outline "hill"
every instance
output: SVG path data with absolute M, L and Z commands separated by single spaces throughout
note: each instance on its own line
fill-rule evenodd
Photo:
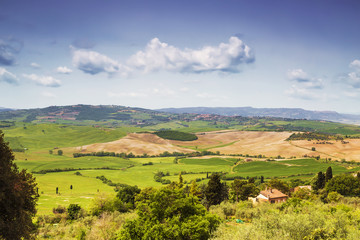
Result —
M 231 129 L 250 131 L 289 131 L 316 132 L 335 135 L 336 134 L 347 135 L 354 137 L 360 136 L 360 127 L 354 125 L 338 123 L 320 120 L 313 120 L 295 119 L 279 117 L 263 117 L 255 116 L 251 117 L 243 116 L 225 116 L 217 114 L 178 113 L 169 113 L 146 109 L 112 105 L 102 105 L 98 106 L 86 105 L 73 105 L 71 106 L 52 106 L 45 108 L 19 110 L 0 112 L 0 128 L 26 127 L 28 125 L 50 123 L 83 126 L 102 127 L 110 129 L 125 127 L 136 127 L 145 131 L 173 130 L 190 133 L 213 131 Z
M 312 111 L 306 110 L 299 108 L 263 108 L 241 107 L 190 107 L 188 108 L 169 108 L 157 109 L 157 111 L 180 114 L 184 113 L 203 114 L 216 114 L 226 116 L 238 116 L 251 117 L 255 116 L 262 117 L 276 117 L 296 119 L 319 120 L 333 121 L 335 122 L 355 124 L 360 124 L 360 115 L 344 114 L 339 113 L 332 111 Z
M 14 109 L 0 107 L 0 112 L 12 111 Z

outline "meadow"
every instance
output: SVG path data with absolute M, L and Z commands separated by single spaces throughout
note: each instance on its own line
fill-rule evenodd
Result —
M 159 170 L 165 174 L 164 178 L 173 181 L 178 181 L 180 172 L 186 184 L 190 184 L 191 180 L 196 180 L 200 183 L 207 183 L 209 174 L 219 171 L 229 178 L 238 177 L 247 178 L 264 176 L 265 178 L 280 177 L 286 179 L 297 178 L 310 179 L 319 171 L 325 171 L 328 166 L 332 166 L 334 174 L 338 174 L 346 172 L 355 172 L 360 169 L 357 164 L 319 161 L 311 158 L 280 161 L 268 161 L 264 158 L 249 162 L 245 161 L 245 151 L 243 156 L 209 156 L 205 158 L 183 158 L 167 157 L 135 158 L 125 159 L 117 157 L 105 157 L 89 156 L 74 158 L 72 154 L 77 151 L 85 150 L 85 146 L 97 143 L 105 144 L 123 139 L 135 132 L 151 131 L 169 127 L 185 129 L 189 132 L 197 132 L 194 130 L 218 130 L 205 121 L 189 122 L 167 123 L 140 128 L 132 126 L 110 127 L 103 125 L 89 125 L 82 126 L 59 124 L 40 124 L 26 123 L 3 129 L 6 139 L 14 149 L 24 149 L 23 152 L 15 152 L 16 163 L 20 169 L 26 169 L 34 174 L 37 180 L 40 196 L 38 204 L 38 214 L 50 214 L 53 208 L 59 205 L 67 206 L 72 203 L 77 203 L 87 209 L 91 204 L 93 198 L 98 194 L 116 195 L 115 188 L 104 183 L 96 177 L 102 176 L 118 184 L 136 185 L 141 188 L 150 187 L 160 188 L 162 184 L 154 180 L 154 176 Z M 247 144 L 253 137 L 259 144 L 259 150 L 252 145 L 248 145 L 248 148 L 253 148 L 255 154 L 263 154 L 264 141 L 273 142 L 275 136 L 280 145 L 289 143 L 282 141 L 291 133 L 251 132 L 238 132 L 234 130 L 216 133 L 215 132 L 197 135 L 200 139 L 188 142 L 159 139 L 154 134 L 151 138 L 149 134 L 135 134 L 140 140 L 149 141 L 154 144 L 160 143 L 167 147 L 172 146 L 188 150 L 221 150 L 227 148 L 231 150 Z M 63 155 L 58 155 L 59 150 L 63 151 Z M 60 194 L 56 194 L 57 187 Z M 144 146 L 143 151 L 147 151 Z

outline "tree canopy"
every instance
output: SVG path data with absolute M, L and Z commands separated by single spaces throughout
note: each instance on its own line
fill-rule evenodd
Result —
M 19 170 L 14 162 L 14 156 L 8 145 L 4 140 L 4 135 L 0 130 L 0 239 L 8 239 L 15 240 L 23 238 L 28 239 L 30 236 L 31 231 L 33 227 L 32 218 L 36 213 L 36 203 L 38 196 L 36 192 L 36 187 L 35 178 L 24 170 L 19 171 Z
M 196 197 L 190 196 L 188 198 L 182 189 L 177 189 L 163 188 L 159 190 L 149 189 L 144 189 L 141 193 L 137 195 L 136 199 L 138 218 L 125 224 L 123 229 L 119 234 L 118 239 L 172 239 L 176 240 L 185 239 L 209 239 L 210 233 L 216 229 L 220 222 L 218 217 L 207 212 L 205 208 L 201 205 Z

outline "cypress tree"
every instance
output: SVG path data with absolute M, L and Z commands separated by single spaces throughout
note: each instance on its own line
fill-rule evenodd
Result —
M 316 189 L 314 190 L 318 190 L 321 189 L 325 187 L 325 173 L 324 175 L 321 171 L 319 172 L 318 173 L 317 178 L 315 183 L 315 187 Z
M 326 171 L 325 177 L 325 181 L 328 182 L 331 178 L 332 180 L 333 174 L 332 175 L 332 170 L 331 166 L 329 166 Z
M 205 194 L 207 202 L 207 208 L 208 208 L 212 205 L 217 205 L 221 203 L 223 199 L 222 200 L 223 195 L 223 191 L 224 185 L 221 183 L 219 174 L 214 174 L 210 176 L 210 179 L 207 186 L 205 190 Z

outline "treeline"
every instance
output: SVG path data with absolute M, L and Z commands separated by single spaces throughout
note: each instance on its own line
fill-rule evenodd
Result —
M 163 131 L 158 131 L 154 133 L 156 135 L 162 138 L 171 140 L 186 141 L 193 141 L 198 139 L 198 138 L 195 134 L 182 132 L 178 131 L 170 130 L 161 130 Z
M 101 176 L 97 176 L 96 179 L 98 179 L 102 181 L 103 183 L 116 188 L 113 190 L 118 191 L 122 188 L 129 187 L 129 185 L 120 183 L 113 183 L 112 180 L 108 179 L 104 176 L 103 175 Z
M 189 153 L 175 152 L 169 153 L 171 152 L 166 151 L 157 155 L 149 155 L 145 153 L 142 155 L 136 155 L 131 152 L 129 153 L 122 153 L 108 152 L 100 151 L 102 152 L 81 153 L 73 153 L 73 157 L 75 158 L 89 156 L 106 157 L 104 156 L 111 157 L 117 157 L 126 159 L 129 158 L 144 158 L 165 157 L 196 157 L 210 155 L 221 155 L 219 151 L 215 152 L 208 151 L 204 151 L 198 152 L 200 151 Z
M 309 132 L 305 132 L 307 133 L 294 133 L 287 138 L 286 140 L 324 140 L 342 140 L 345 139 L 341 136 L 337 135 L 333 135 L 321 133 Z

